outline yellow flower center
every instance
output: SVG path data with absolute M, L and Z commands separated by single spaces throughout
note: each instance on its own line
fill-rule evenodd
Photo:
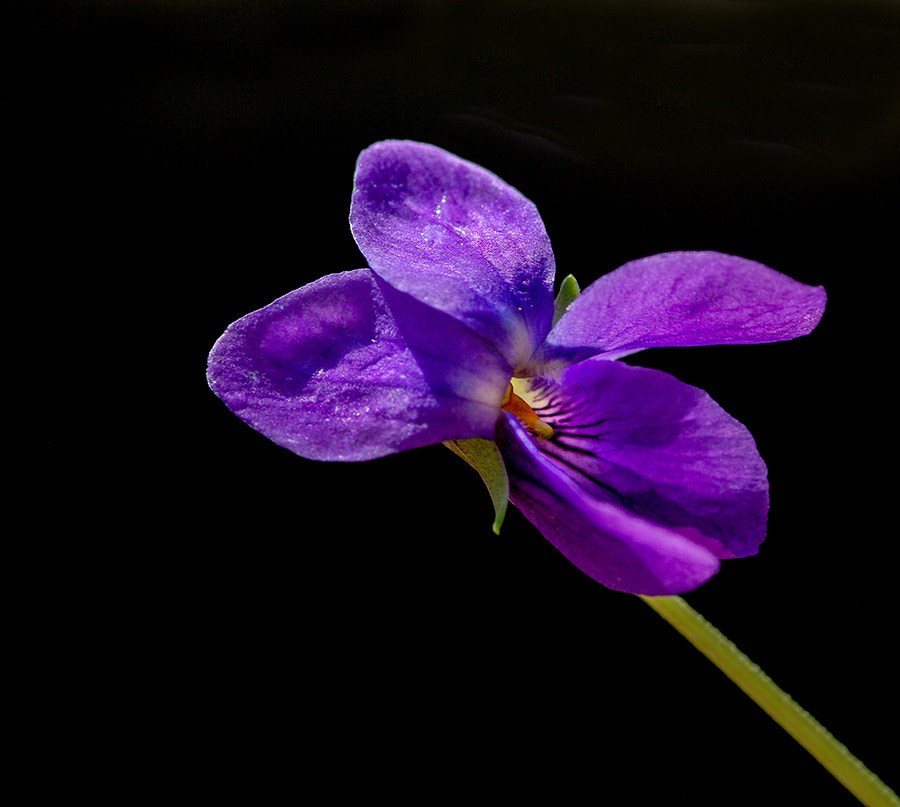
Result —
M 514 391 L 512 383 L 510 384 L 504 397 L 501 408 L 513 414 L 525 428 L 537 437 L 543 439 L 550 439 L 554 433 L 553 428 L 542 421 L 527 402 Z

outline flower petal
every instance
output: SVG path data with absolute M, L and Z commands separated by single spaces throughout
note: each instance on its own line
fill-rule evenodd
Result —
M 567 365 L 601 353 L 611 359 L 649 347 L 763 343 L 791 339 L 811 333 L 821 318 L 827 299 L 823 288 L 805 285 L 754 261 L 714 252 L 671 252 L 633 261 L 598 279 L 575 300 L 553 329 L 533 364 L 535 369 Z
M 390 284 L 424 302 L 461 320 L 477 333 L 495 343 L 515 368 L 521 366 L 543 340 L 552 323 L 555 263 L 547 234 L 534 204 L 490 172 L 434 146 L 406 141 L 385 141 L 367 148 L 358 159 L 350 218 L 352 233 L 372 269 Z
M 393 289 L 367 269 L 329 275 L 288 294 L 232 324 L 214 346 L 209 358 L 208 375 L 210 386 L 239 417 L 277 443 L 302 456 L 318 460 L 364 460 L 446 440 L 476 437 L 491 438 L 511 368 L 486 342 L 453 319 Z
M 595 498 L 544 455 L 513 416 L 506 414 L 498 424 L 497 439 L 509 470 L 512 501 L 552 544 L 576 566 L 597 581 L 614 590 L 655 596 L 684 593 L 704 583 L 718 571 L 719 562 L 711 552 L 678 533 L 630 513 L 618 506 Z
M 538 415 L 555 430 L 552 439 L 537 442 L 545 457 L 592 496 L 618 505 L 635 514 L 677 531 L 702 544 L 720 558 L 741 557 L 756 553 L 765 536 L 769 499 L 766 467 L 748 430 L 717 405 L 706 393 L 663 372 L 594 358 L 568 367 L 559 383 L 535 380 L 526 396 Z

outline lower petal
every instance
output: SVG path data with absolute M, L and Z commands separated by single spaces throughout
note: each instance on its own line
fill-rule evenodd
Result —
M 555 547 L 576 566 L 595 580 L 614 590 L 651 596 L 679 594 L 695 588 L 718 572 L 719 562 L 713 553 L 677 532 L 630 513 L 621 507 L 592 496 L 543 455 L 534 441 L 513 416 L 506 414 L 498 422 L 497 439 L 509 471 L 512 501 Z
M 487 343 L 450 316 L 437 311 L 388 286 L 367 269 L 327 276 L 292 292 L 233 323 L 216 343 L 209 357 L 208 378 L 211 387 L 240 418 L 278 444 L 309 459 L 343 461 L 365 460 L 442 441 L 476 437 L 491 438 L 511 368 Z
M 555 429 L 552 439 L 538 442 L 546 459 L 595 498 L 622 506 L 630 512 L 681 533 L 704 545 L 722 559 L 755 554 L 765 536 L 769 499 L 766 467 L 749 432 L 705 393 L 663 372 L 594 358 L 567 368 L 560 383 L 535 381 L 528 395 L 541 418 Z

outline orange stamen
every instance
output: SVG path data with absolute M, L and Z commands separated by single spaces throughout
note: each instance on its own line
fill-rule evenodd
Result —
M 510 383 L 502 403 L 502 409 L 514 415 L 524 427 L 538 437 L 544 439 L 552 437 L 554 432 L 552 427 L 540 420 L 528 403 L 515 393 Z

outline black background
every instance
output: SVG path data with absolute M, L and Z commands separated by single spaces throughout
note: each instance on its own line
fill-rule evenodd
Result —
M 671 249 L 713 249 L 752 258 L 829 292 L 829 308 L 814 335 L 786 344 L 646 352 L 629 358 L 703 388 L 752 431 L 771 472 L 770 534 L 758 557 L 726 563 L 717 578 L 686 597 L 887 782 L 897 786 L 896 757 L 881 735 L 895 728 L 896 528 L 889 516 L 895 494 L 892 323 L 900 117 L 900 8 L 879 2 L 368 2 L 85 2 L 24 4 L 8 33 L 19 54 L 10 82 L 13 193 L 11 269 L 33 286 L 13 299 L 25 322 L 12 352 L 38 374 L 28 452 L 39 461 L 27 487 L 37 495 L 28 599 L 41 620 L 42 679 L 66 753 L 87 749 L 94 763 L 78 765 L 71 786 L 132 795 L 178 786 L 191 795 L 228 794 L 266 804 L 277 789 L 302 800 L 324 785 L 333 799 L 429 802 L 448 793 L 463 801 L 729 804 L 739 800 L 852 806 L 854 799 L 639 599 L 605 590 L 569 565 L 516 511 L 495 537 L 490 503 L 475 474 L 441 446 L 352 466 L 311 463 L 274 446 L 232 416 L 205 385 L 205 355 L 230 321 L 321 275 L 365 265 L 346 225 L 355 156 L 376 139 L 407 138 L 434 142 L 495 172 L 538 204 L 553 244 L 560 277 L 573 272 L 583 285 L 628 260 Z M 103 736 L 85 745 L 88 726 Z

